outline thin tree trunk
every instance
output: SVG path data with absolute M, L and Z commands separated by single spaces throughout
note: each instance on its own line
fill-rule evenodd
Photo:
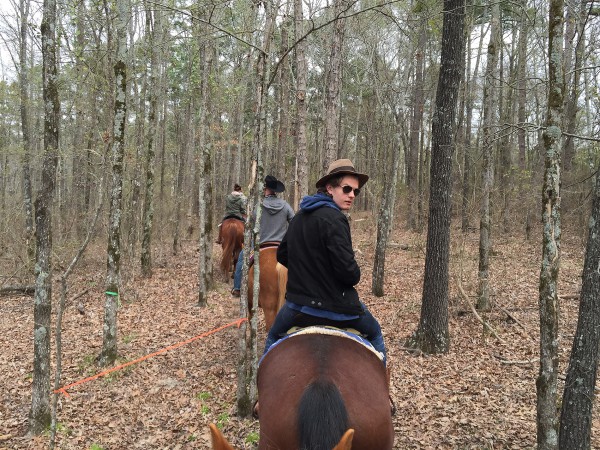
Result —
M 19 4 L 20 18 L 19 64 L 20 109 L 21 125 L 23 145 L 22 167 L 23 173 L 23 203 L 25 215 L 25 243 L 27 250 L 28 260 L 32 263 L 35 257 L 34 220 L 33 215 L 32 190 L 30 160 L 31 150 L 31 138 L 29 126 L 29 93 L 27 50 L 28 17 L 29 15 L 29 0 L 20 0 Z
M 497 123 L 496 117 L 497 99 L 498 61 L 498 56 L 501 40 L 500 8 L 498 2 L 493 2 L 492 9 L 490 39 L 488 46 L 486 72 L 483 99 L 484 108 L 483 117 L 483 123 L 482 158 L 483 162 L 482 173 L 482 186 L 480 220 L 479 261 L 477 310 L 487 311 L 491 308 L 489 286 L 490 251 L 491 247 L 491 223 L 490 196 L 494 181 L 493 149 L 495 140 L 493 130 Z
M 520 176 L 519 177 L 519 189 L 521 199 L 522 197 L 522 181 L 526 167 L 526 132 L 525 128 L 526 122 L 526 101 L 527 97 L 526 88 L 526 68 L 528 29 L 526 10 L 526 6 L 527 0 L 522 0 L 522 11 L 520 19 L 520 26 L 518 46 L 518 59 L 517 63 L 518 81 L 517 80 L 518 92 L 517 100 L 518 104 L 518 115 L 517 119 L 518 127 L 517 135 L 518 143 L 518 156 Z
M 334 22 L 331 40 L 329 62 L 327 66 L 326 83 L 327 83 L 324 110 L 324 143 L 325 157 L 323 161 L 323 173 L 327 170 L 328 165 L 333 161 L 338 158 L 339 134 L 340 104 L 342 76 L 342 51 L 345 29 L 345 19 L 340 18 L 349 8 L 348 0 L 334 0 L 334 6 L 335 22 Z
M 296 158 L 294 192 L 294 201 L 293 199 L 294 210 L 298 209 L 300 201 L 302 197 L 308 195 L 308 167 L 307 144 L 306 130 L 307 106 L 306 102 L 307 80 L 307 67 L 305 51 L 306 45 L 304 39 L 300 40 L 304 35 L 304 22 L 302 8 L 302 0 L 294 0 L 295 30 L 295 41 L 297 42 L 295 50 L 296 62 L 296 134 L 297 138 L 296 147 Z
M 84 111 L 86 104 L 86 98 L 83 87 L 85 63 L 84 56 L 86 43 L 85 36 L 85 1 L 79 1 L 77 5 L 76 18 L 75 57 L 76 91 L 74 100 L 75 116 L 75 126 L 72 143 L 73 153 L 71 172 L 72 183 L 71 187 L 72 207 L 74 208 L 77 219 L 76 228 L 76 234 L 77 238 L 82 237 L 84 232 L 84 225 L 86 221 L 87 210 L 84 204 L 85 198 L 85 189 L 86 179 L 88 175 L 85 163 L 87 156 L 87 150 L 85 146 L 85 116 Z
M 256 80 L 255 113 L 253 150 L 252 185 L 249 197 L 248 207 L 250 212 L 254 211 L 254 205 L 258 205 L 256 223 L 260 225 L 260 199 L 263 189 L 263 171 L 262 162 L 266 129 L 266 105 L 268 90 L 269 69 L 267 57 L 270 49 L 275 21 L 276 8 L 274 8 L 271 0 L 267 0 L 264 4 L 266 21 L 261 46 L 257 56 L 256 71 Z M 247 417 L 251 414 L 253 405 L 257 397 L 256 379 L 258 366 L 258 351 L 257 332 L 258 326 L 257 301 L 253 302 L 252 309 L 248 310 L 247 297 L 247 283 L 242 282 L 240 301 L 240 316 L 249 318 L 249 323 L 241 324 L 239 336 L 239 358 L 237 368 L 238 381 L 237 398 L 238 416 Z M 247 280 L 248 267 L 252 238 L 251 221 L 247 221 L 244 242 L 244 259 L 243 280 Z M 260 278 L 260 264 L 258 247 L 259 243 L 259 236 L 254 236 L 255 256 L 253 298 L 258 299 L 258 282 Z
M 186 107 L 183 120 L 182 121 L 183 125 L 175 124 L 180 127 L 178 134 L 180 142 L 180 149 L 178 157 L 178 163 L 175 190 L 176 194 L 175 199 L 175 217 L 173 243 L 172 249 L 173 255 L 177 255 L 180 248 L 180 234 L 181 226 L 182 204 L 184 196 L 184 184 L 185 170 L 189 145 L 191 139 L 190 135 L 191 125 L 191 100 Z
M 551 0 L 549 11 L 548 62 L 548 102 L 546 128 L 542 135 L 545 152 L 545 170 L 542 197 L 542 212 L 543 240 L 539 290 L 540 328 L 540 368 L 536 384 L 537 390 L 537 444 L 539 450 L 555 450 L 558 444 L 557 389 L 558 363 L 558 344 L 559 340 L 558 325 L 559 308 L 557 291 L 560 262 L 561 225 L 560 190 L 561 177 L 560 173 L 564 86 L 562 69 L 563 57 L 563 40 L 564 4 L 563 0 Z
M 127 116 L 127 54 L 126 29 L 129 13 L 128 2 L 120 1 L 117 5 L 116 25 L 117 39 L 117 55 L 114 66 L 115 91 L 113 132 L 111 150 L 112 176 L 110 192 L 110 206 L 108 227 L 107 274 L 105 285 L 105 298 L 103 336 L 103 346 L 97 362 L 102 366 L 106 366 L 115 362 L 118 350 L 117 331 L 117 314 L 119 299 L 120 283 L 121 229 L 123 172 L 123 165 Z
M 212 227 L 212 207 L 211 200 L 212 196 L 211 183 L 207 182 L 212 171 L 212 157 L 208 137 L 207 112 L 210 87 L 209 82 L 209 75 L 212 64 L 212 53 L 209 42 L 200 42 L 200 56 L 202 67 L 200 94 L 200 102 L 198 114 L 198 120 L 199 134 L 198 138 L 199 168 L 199 229 L 199 264 L 198 281 L 199 285 L 198 306 L 207 306 L 208 289 L 212 275 L 211 271 L 212 243 L 211 233 Z
M 154 23 L 146 28 L 151 30 L 149 44 L 151 54 L 150 69 L 150 80 L 148 92 L 149 113 L 146 143 L 145 174 L 146 173 L 144 202 L 143 207 L 143 224 L 141 254 L 141 272 L 143 277 L 151 277 L 152 273 L 152 234 L 154 211 L 154 192 L 155 160 L 155 139 L 157 123 L 157 92 L 159 88 L 158 78 L 157 74 L 158 70 L 158 54 L 157 41 L 156 37 L 160 28 L 160 19 L 157 18 L 161 11 L 154 11 Z M 147 21 L 152 21 L 152 11 L 146 10 L 147 17 Z
M 34 349 L 32 399 L 29 421 L 29 433 L 39 434 L 51 424 L 50 397 L 50 352 L 52 289 L 52 206 L 56 181 L 56 175 L 58 156 L 60 107 L 57 80 L 56 13 L 57 9 L 55 0 L 44 0 L 43 15 L 41 26 L 43 69 L 44 131 L 44 155 L 42 171 L 42 183 L 35 202 L 36 242 L 36 287 L 34 297 Z
M 417 208 L 418 204 L 418 187 L 419 165 L 420 135 L 423 119 L 425 94 L 424 96 L 424 54 L 426 49 L 427 39 L 427 28 L 426 30 L 427 19 L 423 17 L 419 19 L 418 43 L 415 52 L 415 78 L 413 91 L 412 112 L 408 158 L 406 162 L 406 182 L 408 187 L 407 210 L 407 225 L 409 230 L 416 231 L 419 229 Z
M 377 224 L 377 239 L 373 266 L 372 287 L 372 293 L 376 296 L 380 297 L 384 295 L 384 291 L 385 259 L 388 239 L 394 222 L 394 214 L 399 166 L 401 152 L 398 147 L 393 153 L 393 157 L 392 165 L 387 177 L 388 182 L 385 183 L 384 195 L 378 217 Z
M 277 148 L 277 175 L 288 181 L 289 168 L 288 159 L 289 153 L 290 117 L 289 111 L 290 105 L 290 82 L 289 59 L 287 55 L 289 51 L 289 33 L 290 23 L 287 19 L 281 24 L 281 42 L 279 72 L 278 74 L 280 82 L 280 99 L 278 107 L 279 111 L 279 120 Z
M 570 95 L 566 97 L 565 118 L 565 127 L 567 134 L 564 139 L 564 168 L 565 172 L 571 169 L 573 159 L 575 155 L 575 148 L 573 134 L 575 134 L 577 122 L 578 102 L 580 91 L 579 87 L 581 76 L 581 70 L 584 58 L 583 54 L 585 41 L 584 34 L 588 3 L 582 0 L 578 5 L 578 13 L 576 16 L 576 43 L 574 55 L 575 61 L 572 68 L 572 72 L 570 88 Z M 571 66 L 566 66 L 566 70 L 571 70 Z
M 448 319 L 449 262 L 451 189 L 452 183 L 453 135 L 458 94 L 464 55 L 464 0 L 444 0 L 441 61 L 432 126 L 432 159 L 431 166 L 429 214 L 425 263 L 425 274 L 420 322 L 418 328 L 408 340 L 407 346 L 417 348 L 426 353 L 446 353 L 450 346 Z

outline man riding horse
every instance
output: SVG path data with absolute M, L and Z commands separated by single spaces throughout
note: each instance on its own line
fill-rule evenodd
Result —
M 383 362 L 386 363 L 386 353 L 380 325 L 360 299 L 354 286 L 359 282 L 361 273 L 353 251 L 349 222 L 345 213 L 349 211 L 356 197 L 369 177 L 356 171 L 350 159 L 340 159 L 331 163 L 325 175 L 316 182 L 317 193 L 303 198 L 300 204 L 300 209 L 290 224 L 288 230 L 277 251 L 277 261 L 288 268 L 286 302 L 280 310 L 266 340 L 265 351 L 293 326 L 305 326 L 322 324 L 355 329 L 366 336 L 375 349 L 383 355 Z
M 285 234 L 289 223 L 294 216 L 294 212 L 291 206 L 284 200 L 277 197 L 277 193 L 285 192 L 285 185 L 275 177 L 271 175 L 267 175 L 264 180 L 264 198 L 262 203 L 262 207 L 259 236 L 261 245 L 271 243 L 278 246 Z M 240 293 L 242 278 L 243 256 L 243 249 L 237 261 L 234 277 L 234 285 L 232 291 L 233 296 L 239 297 Z M 258 210 L 256 208 L 252 217 L 256 218 Z
M 230 218 L 235 218 L 245 223 L 247 204 L 247 198 L 243 193 L 240 185 L 235 182 L 233 190 L 226 198 L 225 211 L 223 218 L 223 221 Z M 222 241 L 222 222 L 218 225 L 219 233 L 216 243 L 221 245 Z

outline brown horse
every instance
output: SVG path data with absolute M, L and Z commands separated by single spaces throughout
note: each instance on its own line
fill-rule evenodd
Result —
M 285 292 L 287 281 L 287 268 L 277 262 L 276 255 L 278 243 L 263 243 L 260 249 L 260 269 L 259 292 L 258 306 L 262 308 L 264 313 L 266 330 L 269 331 L 279 310 L 285 301 Z M 251 266 L 248 273 L 248 304 L 250 309 L 252 307 L 253 299 L 254 266 Z
M 231 271 L 233 272 L 241 250 L 243 246 L 244 232 L 244 222 L 238 219 L 230 218 L 223 221 L 221 226 L 222 252 L 220 267 L 225 276 L 227 280 Z
M 321 329 L 319 333 L 300 333 L 281 341 L 266 354 L 261 363 L 258 374 L 258 389 L 260 401 L 260 433 L 259 450 L 296 450 L 301 449 L 322 450 L 339 449 L 368 450 L 392 450 L 394 434 L 390 412 L 388 379 L 384 365 L 374 352 L 359 342 L 330 331 Z M 217 436 L 213 448 L 217 450 L 232 449 L 222 436 Z

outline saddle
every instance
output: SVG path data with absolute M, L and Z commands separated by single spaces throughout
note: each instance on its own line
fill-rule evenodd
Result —
M 341 337 L 351 339 L 362 345 L 371 351 L 383 362 L 383 355 L 374 348 L 373 346 L 358 330 L 350 328 L 343 328 L 327 325 L 310 325 L 312 326 L 303 327 L 295 326 L 289 329 L 284 336 L 273 344 L 262 357 L 261 360 L 266 356 L 266 354 L 283 341 L 294 336 L 308 334 L 322 334 Z
M 224 221 L 230 219 L 236 219 L 242 222 L 243 223 L 245 223 L 245 219 L 241 218 L 240 217 L 236 215 L 231 214 L 226 216 L 221 220 Z

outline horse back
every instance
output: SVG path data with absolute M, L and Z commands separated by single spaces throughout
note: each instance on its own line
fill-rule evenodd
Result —
M 393 429 L 390 412 L 386 371 L 382 363 L 373 352 L 351 339 L 330 335 L 308 334 L 293 337 L 281 342 L 265 356 L 259 368 L 258 387 L 260 402 L 260 449 L 275 448 L 290 450 L 299 448 L 299 436 L 298 425 L 300 406 L 303 396 L 317 383 L 333 384 L 340 393 L 348 418 L 347 426 L 355 430 L 352 446 L 354 450 L 378 449 L 382 450 L 391 449 L 393 445 Z M 302 411 L 305 416 L 310 417 L 310 412 Z

